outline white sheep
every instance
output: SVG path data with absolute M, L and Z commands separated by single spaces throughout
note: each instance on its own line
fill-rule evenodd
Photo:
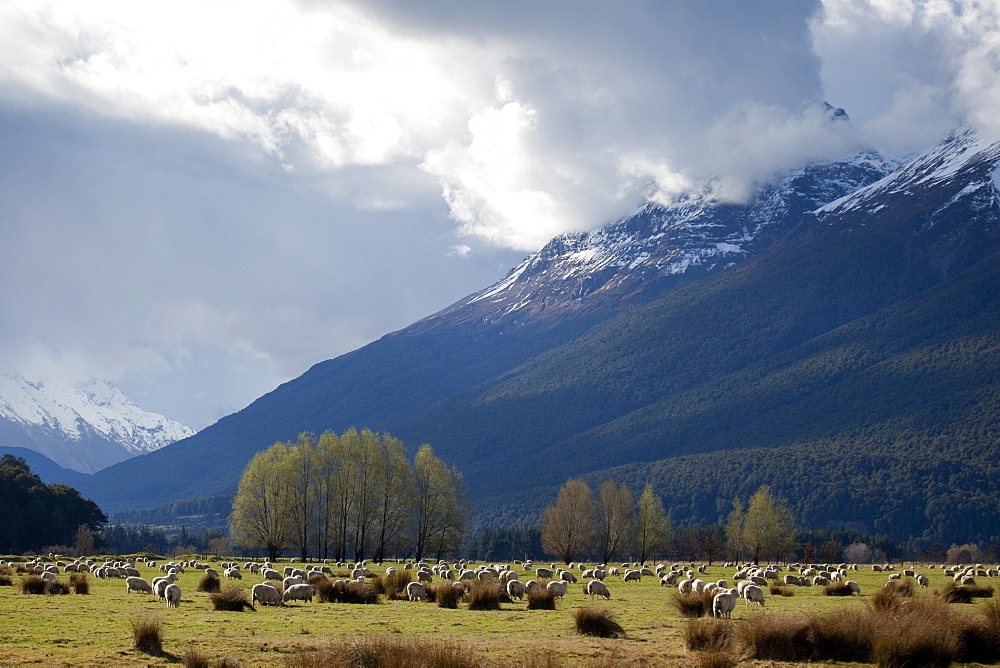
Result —
M 261 571 L 261 575 L 267 580 L 273 580 L 278 581 L 282 580 L 284 576 L 278 571 L 271 568 L 263 568 Z
M 523 598 L 525 594 L 525 585 L 517 579 L 507 580 L 506 586 L 506 590 L 509 597 L 513 600 L 519 600 Z
M 764 600 L 764 595 L 762 590 L 758 585 L 751 584 L 743 588 L 742 595 L 747 605 L 758 605 L 762 607 L 765 605 Z
M 592 600 L 596 594 L 602 596 L 606 599 L 610 599 L 611 595 L 607 586 L 602 581 L 594 579 L 588 582 L 585 588 L 585 593 L 590 595 Z
M 294 576 L 287 576 L 282 581 L 282 589 L 286 590 L 292 586 L 299 584 L 303 584 L 301 578 Z
M 630 569 L 625 571 L 623 578 L 624 582 L 636 581 L 640 581 L 642 576 L 640 570 Z
M 411 582 L 407 584 L 406 589 L 407 595 L 410 602 L 426 600 L 427 596 L 426 586 L 419 582 Z
M 268 583 L 255 584 L 252 588 L 252 603 L 258 603 L 263 606 L 272 605 L 283 607 L 282 594 L 274 587 Z
M 282 599 L 285 602 L 293 600 L 299 600 L 311 602 L 315 592 L 315 588 L 311 585 L 298 583 L 300 584 L 294 584 L 285 589 Z
M 547 590 L 553 592 L 556 598 L 561 598 L 566 595 L 568 588 L 565 582 L 557 580 L 553 580 L 546 584 Z
M 535 569 L 535 574 L 538 579 L 551 579 L 553 575 L 553 571 L 550 569 L 540 567 Z
M 167 608 L 179 608 L 181 597 L 181 590 L 178 584 L 170 583 L 164 589 L 164 598 L 166 601 Z
M 712 611 L 713 617 L 717 618 L 724 617 L 729 619 L 735 606 L 738 593 L 736 588 L 730 589 L 723 589 L 714 595 L 712 602 Z
M 145 579 L 138 577 L 130 577 L 126 579 L 127 594 L 133 591 L 148 593 L 152 593 L 152 587 Z

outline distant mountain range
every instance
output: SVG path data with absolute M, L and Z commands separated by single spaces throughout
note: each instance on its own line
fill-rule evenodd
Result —
M 761 187 L 745 205 L 715 201 L 708 186 L 668 206 L 649 204 L 596 232 L 560 236 L 512 270 L 503 280 L 407 328 L 312 369 L 190 438 L 100 471 L 80 487 L 107 511 L 160 505 L 177 499 L 232 493 L 248 458 L 274 441 L 294 439 L 301 431 L 343 430 L 353 426 L 389 431 L 414 448 L 424 441 L 464 472 L 480 523 L 533 523 L 567 477 L 582 476 L 596 483 L 608 477 L 628 482 L 636 493 L 650 481 L 677 522 L 715 522 L 764 482 L 787 499 L 804 526 L 840 526 L 938 540 L 1000 540 L 1000 433 L 1000 314 L 996 302 L 1000 253 L 1000 196 L 991 176 L 1000 161 L 1000 147 L 963 128 L 920 157 L 898 164 L 866 151 L 849 160 L 809 165 Z M 148 484 L 147 472 L 156 471 L 157 485 Z
M 77 387 L 67 387 L 29 382 L 18 373 L 0 373 L 0 448 L 24 448 L 37 452 L 61 467 L 83 473 L 91 473 L 129 458 L 156 450 L 193 434 L 192 429 L 157 414 L 140 409 L 117 388 L 107 382 L 93 381 Z

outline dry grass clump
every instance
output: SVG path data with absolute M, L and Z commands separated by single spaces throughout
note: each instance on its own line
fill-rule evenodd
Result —
M 730 621 L 708 617 L 701 619 L 690 619 L 684 630 L 685 647 L 689 650 L 707 652 L 722 652 L 732 649 L 736 644 L 735 626 Z
M 448 581 L 436 587 L 435 597 L 438 607 L 450 609 L 457 609 L 458 603 L 462 596 L 461 592 Z
M 325 594 L 321 594 L 321 602 L 356 604 L 376 604 L 380 603 L 379 593 L 375 585 L 354 580 L 336 580 L 331 585 L 329 591 Z
M 88 595 L 90 592 L 90 584 L 87 575 L 84 573 L 75 573 L 70 575 L 69 580 L 69 584 L 74 594 L 83 595 Z
M 697 668 L 736 668 L 739 664 L 738 659 L 731 655 L 724 652 L 714 651 L 698 655 L 696 664 Z
M 606 609 L 591 607 L 584 607 L 576 610 L 574 614 L 574 623 L 577 634 L 603 638 L 627 638 L 624 628 L 614 619 L 613 613 Z
M 769 589 L 769 593 L 773 596 L 791 597 L 795 595 L 795 591 L 793 587 L 780 584 L 776 582 L 771 582 Z
M 994 590 L 992 586 L 984 585 L 958 585 L 951 583 L 938 593 L 946 603 L 972 603 L 974 598 L 992 598 Z
M 188 649 L 182 658 L 181 663 L 186 668 L 239 668 L 242 664 L 237 660 L 227 657 L 219 657 L 214 659 L 194 649 Z
M 0 576 L 6 576 L 8 577 L 12 575 L 12 570 L 10 566 L 6 564 L 2 564 L 4 565 L 0 565 Z
M 216 593 L 220 591 L 221 587 L 220 580 L 218 576 L 211 573 L 206 573 L 200 580 L 196 588 L 196 591 L 210 593 Z
M 40 595 L 45 593 L 46 585 L 46 581 L 38 575 L 28 575 L 21 579 L 20 588 L 22 594 Z
M 556 610 L 556 596 L 554 592 L 543 587 L 539 587 L 531 591 L 526 591 L 525 596 L 527 600 L 527 609 L 532 610 Z
M 162 644 L 163 638 L 162 621 L 158 616 L 146 615 L 131 619 L 133 645 L 134 649 L 148 654 L 159 655 L 163 653 Z
M 50 580 L 46 582 L 45 589 L 45 594 L 52 595 L 69 595 L 71 590 L 69 583 L 67 582 L 59 580 Z
M 458 643 L 439 640 L 392 636 L 372 636 L 342 641 L 325 650 L 301 652 L 285 661 L 285 665 L 290 668 L 409 668 L 416 665 L 425 668 L 477 668 L 484 664 L 483 657 Z
M 912 597 L 915 593 L 915 582 L 911 579 L 905 580 L 891 580 L 887 581 L 883 588 L 884 591 L 904 597 Z
M 406 586 L 413 581 L 413 576 L 411 571 L 407 570 L 398 570 L 395 572 L 385 577 L 377 576 L 373 579 L 373 583 L 379 593 L 384 594 L 387 600 L 409 600 L 406 591 Z
M 740 625 L 740 641 L 748 655 L 755 659 L 764 660 L 798 662 L 809 661 L 814 657 L 810 641 L 811 629 L 814 623 L 812 618 L 805 616 L 790 617 L 764 613 L 753 616 Z
M 826 596 L 850 596 L 854 593 L 851 588 L 847 583 L 841 582 L 835 582 L 823 587 L 823 594 Z
M 711 615 L 713 597 L 711 593 L 685 593 L 675 592 L 671 600 L 671 605 L 679 612 L 682 617 L 689 618 L 697 618 Z
M 13 582 L 10 575 L 0 575 L 0 586 L 13 586 Z
M 501 610 L 501 587 L 499 582 L 495 580 L 478 581 L 471 581 L 467 591 L 468 609 L 473 610 L 482 611 Z
M 252 611 L 256 611 L 254 607 L 247 597 L 246 591 L 240 585 L 229 585 L 220 591 L 211 593 L 208 597 L 214 611 L 220 611 L 241 612 L 247 609 Z

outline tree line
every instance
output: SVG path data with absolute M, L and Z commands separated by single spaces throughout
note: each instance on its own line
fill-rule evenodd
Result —
M 302 560 L 315 558 L 358 561 L 369 556 L 378 562 L 393 554 L 411 555 L 418 560 L 429 554 L 439 556 L 457 551 L 465 534 L 470 505 L 459 470 L 444 463 L 427 443 L 419 447 L 410 463 L 402 442 L 388 434 L 350 429 L 339 436 L 330 430 L 317 437 L 305 432 L 294 442 L 279 442 L 256 454 L 246 466 L 238 487 L 229 522 L 231 540 L 237 546 L 265 551 L 272 561 L 285 549 L 294 549 Z
M 107 517 L 93 501 L 83 498 L 76 489 L 62 484 L 46 485 L 30 468 L 24 459 L 6 453 L 0 460 L 0 508 L 7 509 L 0 525 L 0 554 L 16 554 L 39 551 L 47 547 L 73 545 L 81 528 L 87 533 L 99 530 L 107 521 Z
M 724 552 L 734 560 L 782 560 L 798 547 L 796 526 L 788 506 L 772 495 L 768 486 L 762 486 L 751 496 L 745 509 L 740 501 L 736 500 L 724 526 L 690 527 L 680 531 L 674 529 L 661 500 L 647 483 L 637 502 L 627 487 L 609 480 L 601 484 L 596 495 L 585 481 L 571 478 L 561 487 L 555 503 L 543 512 L 541 522 L 541 546 L 545 553 L 568 563 L 581 558 L 592 557 L 602 563 L 608 563 L 617 557 L 634 556 L 640 563 L 676 550 L 690 555 L 695 549 L 712 561 Z

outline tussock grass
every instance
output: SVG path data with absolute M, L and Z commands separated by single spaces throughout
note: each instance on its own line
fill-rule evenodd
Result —
M 850 586 L 848 584 L 841 582 L 835 582 L 823 587 L 823 594 L 826 596 L 851 596 L 853 593 Z
M 219 657 L 214 659 L 205 654 L 193 649 L 188 649 L 180 661 L 185 668 L 238 668 L 242 665 L 240 662 L 228 657 Z
M 394 573 L 385 577 L 379 576 L 374 577 L 374 585 L 380 593 L 385 595 L 387 600 L 408 600 L 406 592 L 406 586 L 413 581 L 413 575 L 411 571 L 407 570 L 398 570 Z
M 769 589 L 769 593 L 773 596 L 791 597 L 795 595 L 795 591 L 793 587 L 780 584 L 776 582 L 771 582 Z
M 425 668 L 477 668 L 484 664 L 483 657 L 458 643 L 441 640 L 384 636 L 375 636 L 342 641 L 325 650 L 301 652 L 285 661 L 287 668 L 409 668 L 416 665 Z
M 10 575 L 0 575 L 0 586 L 13 586 L 13 582 Z
M 216 593 L 220 591 L 221 586 L 219 577 L 210 573 L 206 573 L 200 580 L 196 588 L 196 591 L 208 593 Z
M 684 629 L 684 639 L 686 648 L 693 651 L 722 652 L 731 649 L 736 643 L 735 626 L 727 620 L 710 618 L 690 619 Z
M 623 628 L 615 619 L 613 614 L 608 609 L 592 607 L 583 607 L 577 609 L 574 614 L 574 624 L 576 632 L 581 635 L 604 638 L 626 638 L 627 634 Z
M 131 619 L 133 645 L 134 649 L 148 654 L 159 655 L 163 653 L 162 643 L 163 639 L 163 623 L 159 617 L 152 615 L 146 615 Z
M 12 570 L 10 566 L 6 564 L 2 564 L 4 565 L 0 565 L 0 576 L 6 576 L 8 577 L 12 575 Z
M 938 593 L 946 603 L 962 603 L 967 604 L 972 603 L 974 598 L 992 598 L 994 591 L 992 586 L 984 585 L 958 585 L 951 583 Z
M 671 600 L 671 605 L 679 612 L 682 617 L 689 618 L 697 618 L 711 615 L 713 596 L 709 593 L 691 593 L 683 594 L 679 592 L 675 592 Z
M 540 587 L 532 591 L 526 591 L 525 596 L 527 600 L 527 610 L 556 610 L 556 596 L 554 592 L 542 587 Z
M 461 594 L 450 582 L 445 582 L 436 587 L 435 597 L 438 607 L 452 609 L 457 609 Z
M 240 585 L 228 585 L 220 591 L 211 593 L 208 597 L 214 611 L 243 612 L 246 608 L 252 611 L 256 611 L 248 598 L 245 590 Z
M 336 580 L 332 584 L 328 602 L 335 603 L 360 604 L 376 604 L 380 603 L 380 599 L 377 589 L 373 584 L 360 582 L 355 580 Z
M 699 668 L 736 668 L 739 664 L 738 659 L 727 653 L 716 651 L 712 651 L 699 656 L 695 665 Z
M 471 581 L 467 593 L 468 608 L 472 610 L 480 611 L 501 610 L 501 587 L 499 582 L 495 580 L 478 580 L 476 581 Z
M 754 615 L 740 625 L 740 641 L 748 655 L 754 659 L 763 660 L 798 662 L 812 660 L 813 650 L 809 641 L 812 619 L 804 616 L 798 617 L 781 616 L 768 613 Z
M 68 582 L 59 580 L 50 580 L 46 582 L 45 589 L 45 594 L 50 595 L 66 595 L 70 594 L 71 589 Z
M 70 575 L 69 580 L 69 584 L 74 594 L 83 595 L 88 595 L 90 592 L 90 583 L 86 573 L 75 573 Z
M 37 575 L 28 575 L 21 579 L 20 588 L 22 594 L 40 595 L 45 593 L 46 585 L 46 581 Z

